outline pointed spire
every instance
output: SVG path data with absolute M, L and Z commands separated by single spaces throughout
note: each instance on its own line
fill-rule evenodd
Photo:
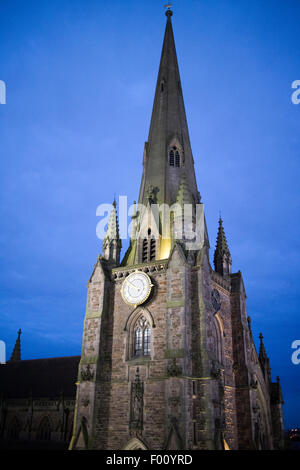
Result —
M 220 251 L 220 253 L 224 254 L 228 254 L 230 255 L 229 249 L 228 247 L 224 229 L 223 225 L 223 221 L 220 215 L 219 220 L 219 226 L 217 238 L 217 242 L 216 249 Z
M 20 341 L 21 329 L 19 329 L 18 334 L 18 335 L 12 354 L 10 360 L 11 362 L 16 361 L 20 361 L 21 359 L 21 343 Z
M 216 246 L 214 256 L 214 261 L 215 271 L 222 275 L 222 276 L 226 275 L 231 274 L 232 262 L 230 252 L 228 247 L 226 238 L 223 226 L 223 221 L 220 215 L 219 220 L 219 225 Z
M 193 160 L 182 91 L 171 19 L 172 12 L 169 8 L 166 12 L 167 19 L 162 51 L 156 87 L 148 140 L 145 145 L 143 178 L 140 190 L 139 202 L 147 206 L 147 188 L 151 185 L 156 191 L 156 200 L 158 204 L 166 203 L 171 205 L 175 202 L 176 196 L 180 184 L 183 167 L 187 176 L 188 184 L 196 202 L 199 198 L 195 176 Z M 173 149 L 172 164 L 169 156 L 172 148 Z
M 116 203 L 115 198 L 112 204 L 112 208 L 108 224 L 106 233 L 102 243 L 103 251 L 103 257 L 114 264 L 118 265 L 120 261 L 120 254 L 122 243 L 121 245 L 121 240 L 119 236 L 119 226 L 117 214 Z
M 260 341 L 259 358 L 260 364 L 266 379 L 268 379 L 269 383 L 271 383 L 271 373 L 270 362 L 266 352 L 265 347 L 263 341 L 263 336 L 261 332 L 259 336 Z
M 138 215 L 136 219 L 136 239 L 132 241 L 124 257 L 122 264 L 125 265 L 143 262 L 141 245 L 145 235 L 144 228 L 147 223 L 146 219 L 149 213 L 148 206 L 154 204 L 159 206 L 166 205 L 172 206 L 178 198 L 183 203 L 186 197 L 188 201 L 194 205 L 200 203 L 200 195 L 198 191 L 195 174 L 193 157 L 190 142 L 176 51 L 171 18 L 173 14 L 170 9 L 170 5 L 166 5 L 166 14 L 167 18 L 153 106 L 148 140 L 145 144 L 143 159 L 143 172 L 138 201 L 139 206 L 147 207 L 147 211 L 138 209 Z M 169 252 L 171 240 L 163 238 L 163 234 L 172 233 L 172 222 L 167 218 L 157 227 L 150 227 L 151 231 L 158 229 L 162 239 L 158 244 L 157 254 L 164 259 Z
M 119 227 L 117 213 L 116 207 L 116 203 L 115 198 L 112 204 L 112 208 L 107 228 L 107 231 L 104 240 L 107 238 L 110 240 L 118 239 L 119 237 Z
M 259 336 L 260 341 L 259 358 L 264 359 L 267 357 L 266 351 L 265 348 L 263 341 L 264 336 L 263 338 L 263 336 L 261 332 Z

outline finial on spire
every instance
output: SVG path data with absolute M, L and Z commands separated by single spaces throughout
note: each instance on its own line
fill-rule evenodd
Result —
M 173 14 L 172 9 L 171 11 L 172 3 L 169 3 L 163 6 L 166 8 L 166 13 L 165 13 L 168 18 L 169 19 Z
M 260 344 L 260 349 L 259 354 L 262 355 L 266 355 L 266 353 L 263 341 L 264 337 L 263 337 L 262 333 L 259 334 Z
M 131 217 L 132 219 L 136 218 L 137 214 L 137 211 L 136 202 L 134 199 L 133 204 L 133 208 L 132 217 Z

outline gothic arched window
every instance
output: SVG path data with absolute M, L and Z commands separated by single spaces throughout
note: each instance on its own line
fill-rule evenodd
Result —
M 37 439 L 40 440 L 47 441 L 45 440 L 50 440 L 51 436 L 51 428 L 49 419 L 46 415 L 45 417 L 43 417 L 40 423 L 37 433 Z
M 151 340 L 151 329 L 149 324 L 147 320 L 143 315 L 137 321 L 134 328 L 134 339 L 133 337 L 134 345 L 134 357 L 145 356 L 150 356 L 151 350 L 150 344 Z
M 222 333 L 218 319 L 214 316 L 213 325 L 213 351 L 217 360 L 221 363 L 223 362 L 223 346 Z
M 174 166 L 175 159 L 174 158 L 174 152 L 172 148 L 169 153 L 169 162 L 170 166 Z
M 169 165 L 174 167 L 179 167 L 181 166 L 181 162 L 180 153 L 177 147 L 175 146 L 174 146 L 170 149 L 169 154 Z

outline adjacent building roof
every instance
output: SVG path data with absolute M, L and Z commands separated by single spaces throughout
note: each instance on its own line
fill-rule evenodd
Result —
M 80 356 L 71 356 L 69 357 L 64 357 L 28 360 L 13 361 L 0 365 L 0 397 L 7 398 L 25 398 L 30 396 L 38 398 L 52 398 L 60 396 L 63 393 L 65 397 L 76 397 L 76 385 Z

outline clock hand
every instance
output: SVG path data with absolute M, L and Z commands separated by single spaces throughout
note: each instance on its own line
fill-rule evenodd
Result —
M 139 289 L 133 284 L 128 280 L 127 279 L 128 284 L 132 287 L 139 292 L 141 290 Z

